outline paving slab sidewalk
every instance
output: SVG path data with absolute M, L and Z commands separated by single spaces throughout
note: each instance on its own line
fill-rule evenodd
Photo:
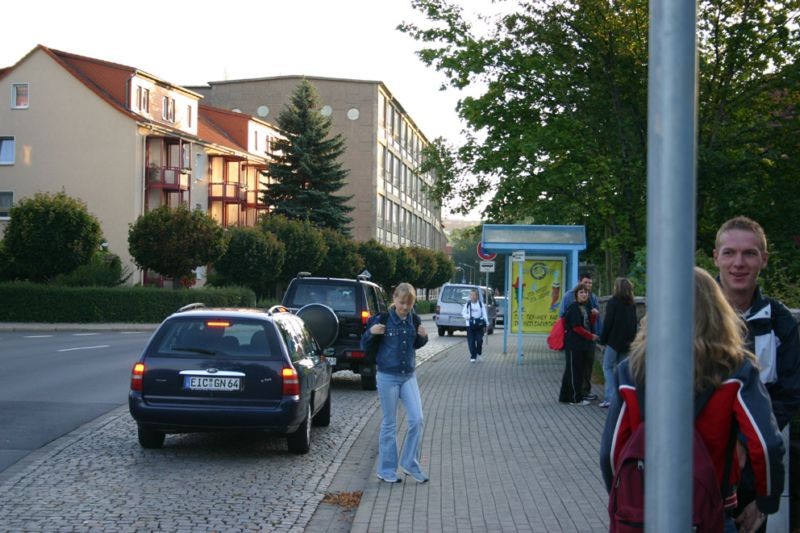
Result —
M 431 478 L 429 483 L 419 485 L 409 478 L 402 484 L 391 485 L 376 480 L 374 473 L 380 413 L 373 415 L 328 489 L 332 492 L 363 491 L 358 509 L 337 513 L 332 506 L 320 505 L 305 531 L 312 533 L 347 531 L 359 532 L 440 531 L 600 532 L 608 530 L 607 497 L 599 469 L 598 446 L 607 411 L 594 404 L 587 406 L 565 405 L 556 401 L 564 365 L 563 353 L 548 351 L 543 337 L 523 339 L 523 365 L 517 365 L 515 339 L 509 342 L 508 353 L 503 355 L 500 335 L 494 335 L 484 352 L 485 362 L 470 364 L 464 343 L 440 353 L 418 369 L 425 421 L 421 461 Z M 398 427 L 405 428 L 403 417 Z

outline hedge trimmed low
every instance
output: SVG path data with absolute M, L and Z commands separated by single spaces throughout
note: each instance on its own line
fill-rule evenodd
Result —
M 220 288 L 176 290 L 141 287 L 102 288 L 98 287 L 68 287 L 19 282 L 15 283 L 0 283 L 0 322 L 89 323 L 121 322 L 126 323 L 158 323 L 181 307 L 190 303 L 201 302 L 210 307 L 254 307 L 256 303 L 255 295 L 251 290 L 243 288 Z

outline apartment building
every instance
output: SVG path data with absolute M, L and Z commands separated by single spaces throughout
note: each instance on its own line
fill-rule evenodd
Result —
M 143 283 L 147 276 L 136 268 L 128 251 L 128 226 L 142 214 L 161 205 L 185 204 L 208 212 L 224 226 L 252 225 L 267 207 L 259 200 L 272 143 L 279 132 L 266 122 L 250 116 L 200 104 L 201 95 L 132 67 L 46 48 L 39 45 L 12 66 L 0 70 L 0 233 L 9 217 L 9 209 L 15 202 L 39 192 L 64 192 L 85 202 L 89 211 L 99 219 L 109 250 L 119 255 L 134 274 L 131 283 Z
M 331 135 L 341 134 L 344 138 L 346 150 L 340 161 L 350 172 L 341 193 L 352 197 L 352 236 L 361 241 L 373 238 L 388 246 L 420 246 L 443 251 L 447 243 L 441 218 L 441 208 L 424 195 L 424 186 L 432 184 L 435 177 L 428 174 L 421 175 L 414 171 L 420 165 L 422 149 L 429 141 L 383 82 L 306 76 L 281 76 L 254 79 L 210 82 L 205 86 L 188 86 L 192 92 L 202 95 L 205 103 L 260 118 L 274 124 L 301 80 L 306 79 L 315 87 L 320 96 L 322 114 L 332 119 Z

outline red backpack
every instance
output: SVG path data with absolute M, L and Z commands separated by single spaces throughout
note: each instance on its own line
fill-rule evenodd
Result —
M 611 533 L 623 533 L 635 531 L 644 531 L 645 445 L 645 424 L 643 419 L 623 448 L 613 478 L 608 507 Z M 699 433 L 693 430 L 693 494 L 692 531 L 700 533 L 722 533 L 724 526 L 724 507 L 722 494 L 727 491 L 727 484 L 735 439 L 735 432 L 732 432 L 727 453 L 723 488 L 718 485 L 711 456 Z M 705 398 L 697 398 L 695 410 L 698 414 L 712 394 L 707 394 Z M 640 398 L 641 412 L 645 411 L 638 389 L 637 394 Z
M 547 338 L 547 342 L 548 346 L 551 350 L 560 351 L 564 349 L 565 335 L 565 319 L 561 316 L 554 324 Z

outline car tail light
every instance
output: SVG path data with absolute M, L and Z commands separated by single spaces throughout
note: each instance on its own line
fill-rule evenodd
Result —
M 145 365 L 142 363 L 137 363 L 133 366 L 131 378 L 130 390 L 135 391 L 141 392 L 143 389 L 143 376 L 145 369 Z
M 368 310 L 362 310 L 361 313 L 361 320 L 362 326 L 366 326 L 370 317 L 370 314 Z
M 300 396 L 300 387 L 299 376 L 296 370 L 292 367 L 282 368 L 282 377 L 283 381 L 282 388 L 282 394 L 285 396 Z
M 349 352 L 350 357 L 355 358 L 364 358 L 365 356 L 365 352 L 361 351 L 353 351 Z
M 440 312 L 440 306 L 438 305 L 436 305 L 434 311 L 434 313 L 438 315 Z

